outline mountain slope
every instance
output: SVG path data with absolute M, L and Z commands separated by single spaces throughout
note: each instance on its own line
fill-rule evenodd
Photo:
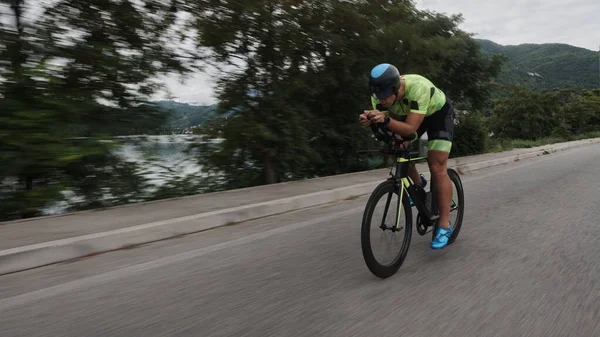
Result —
M 191 105 L 186 103 L 181 103 L 173 101 L 157 101 L 159 102 L 152 102 L 157 105 L 161 110 L 167 112 L 168 116 L 168 124 L 170 128 L 177 129 L 181 129 L 203 124 L 206 121 L 216 116 L 215 109 L 216 111 L 216 105 L 204 106 Z
M 599 77 L 599 61 L 597 52 L 565 44 L 524 44 L 513 46 L 503 46 L 488 40 L 478 39 L 484 53 L 489 54 L 503 54 L 509 59 L 498 79 L 499 84 L 519 84 L 541 91 L 567 87 L 579 89 L 586 88 L 600 88 Z

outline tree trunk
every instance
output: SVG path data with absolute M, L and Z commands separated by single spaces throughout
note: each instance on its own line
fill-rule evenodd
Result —
M 264 168 L 265 176 L 267 184 L 273 184 L 278 183 L 276 166 L 273 160 L 273 157 L 266 153 L 264 163 Z
M 12 45 L 7 47 L 10 60 L 13 72 L 20 75 L 23 63 L 27 62 L 26 61 L 27 57 L 23 52 L 23 46 L 22 37 L 24 29 L 22 22 L 22 12 L 23 0 L 13 0 L 10 5 L 13 12 L 16 27 L 18 36 Z
M 32 191 L 33 189 L 33 177 L 29 176 L 28 175 L 25 179 L 26 189 L 28 191 Z
M 387 168 L 389 164 L 390 158 L 390 156 L 388 155 L 383 155 L 383 163 L 381 164 L 381 168 Z
M 19 206 L 21 210 L 20 211 L 20 219 L 26 219 L 36 217 L 40 215 L 41 213 L 37 207 L 35 206 L 35 202 L 28 198 L 23 200 L 21 205 Z M 33 189 L 33 177 L 28 175 L 22 178 L 22 182 L 24 182 L 26 191 L 30 193 Z

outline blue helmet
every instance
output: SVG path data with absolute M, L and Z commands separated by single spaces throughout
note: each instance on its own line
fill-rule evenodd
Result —
M 380 100 L 384 99 L 397 92 L 400 87 L 400 73 L 396 67 L 387 63 L 377 65 L 372 70 L 369 77 L 369 89 L 371 94 L 376 98 Z

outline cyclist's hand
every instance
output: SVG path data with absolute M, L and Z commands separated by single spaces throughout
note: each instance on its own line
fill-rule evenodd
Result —
M 383 123 L 385 119 L 386 115 L 382 112 L 377 110 L 367 110 L 363 112 L 368 116 L 369 120 L 373 123 Z
M 406 150 L 411 143 L 410 141 L 395 140 L 397 141 L 393 141 L 392 144 L 395 147 L 400 147 Z
M 366 113 L 362 113 L 364 114 L 359 115 L 359 117 L 361 125 L 366 126 L 370 125 L 371 123 L 371 122 L 368 117 Z

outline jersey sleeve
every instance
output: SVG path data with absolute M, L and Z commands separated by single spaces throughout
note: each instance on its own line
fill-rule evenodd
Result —
M 430 103 L 430 92 L 429 88 L 423 86 L 415 91 L 415 97 L 410 98 L 410 112 L 421 114 L 426 114 Z

